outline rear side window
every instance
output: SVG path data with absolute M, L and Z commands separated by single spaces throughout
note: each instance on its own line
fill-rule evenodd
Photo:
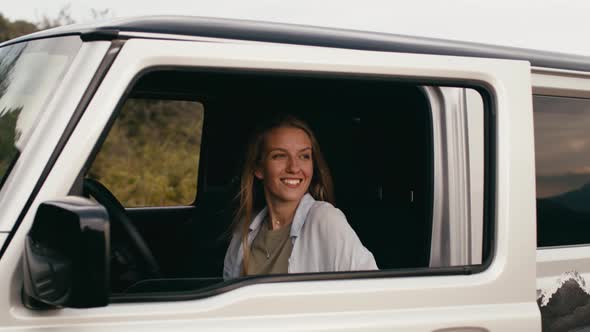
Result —
M 536 155 L 537 209 L 538 247 L 560 246 L 590 244 L 590 224 L 588 220 L 590 209 L 590 144 L 590 99 L 543 96 L 534 96 L 535 151 Z

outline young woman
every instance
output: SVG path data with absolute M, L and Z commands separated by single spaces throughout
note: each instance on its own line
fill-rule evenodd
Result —
M 364 247 L 341 211 L 332 205 L 332 180 L 327 166 L 321 154 L 317 140 L 307 125 L 293 116 L 285 115 L 273 119 L 257 133 L 249 143 L 244 168 L 242 173 L 239 197 L 239 206 L 234 224 L 233 235 L 225 257 L 223 274 L 225 279 L 246 275 L 363 270 L 373 270 L 377 268 L 373 255 Z

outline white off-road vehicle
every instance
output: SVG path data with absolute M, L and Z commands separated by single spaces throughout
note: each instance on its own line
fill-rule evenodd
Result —
M 172 331 L 176 330 L 407 331 L 590 331 L 590 297 L 584 281 L 590 272 L 590 58 L 579 56 L 413 37 L 246 21 L 180 17 L 148 17 L 118 20 L 91 26 L 71 26 L 40 32 L 3 43 L 0 52 L 0 331 Z M 336 202 L 365 246 L 372 252 L 380 270 L 250 276 L 223 281 L 222 271 L 247 137 L 261 120 L 277 112 L 287 112 L 305 120 L 314 129 L 334 178 Z

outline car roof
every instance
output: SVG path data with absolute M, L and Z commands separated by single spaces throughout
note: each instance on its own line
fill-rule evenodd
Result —
M 70 35 L 80 35 L 83 40 L 112 40 L 122 38 L 156 38 L 179 39 L 190 37 L 206 37 L 328 47 L 363 50 L 473 57 L 480 57 L 529 61 L 532 66 L 582 71 L 590 71 L 590 56 L 560 53 L 460 41 L 362 31 L 268 22 L 219 18 L 179 16 L 146 16 L 144 17 L 115 19 L 99 23 L 70 25 L 38 32 L 0 44 L 0 46 L 36 39 Z

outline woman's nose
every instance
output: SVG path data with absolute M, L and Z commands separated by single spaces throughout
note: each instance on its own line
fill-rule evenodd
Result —
M 287 171 L 290 173 L 295 173 L 299 171 L 300 167 L 298 159 L 290 157 L 289 159 L 288 157 Z

